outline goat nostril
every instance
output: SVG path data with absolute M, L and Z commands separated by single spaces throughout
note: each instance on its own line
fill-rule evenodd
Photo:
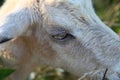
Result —
M 4 43 L 11 40 L 13 38 L 4 38 L 0 40 L 0 43 Z

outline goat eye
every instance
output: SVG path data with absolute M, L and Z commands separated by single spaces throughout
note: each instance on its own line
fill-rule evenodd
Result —
M 49 35 L 51 39 L 55 42 L 60 42 L 61 43 L 65 42 L 65 43 L 75 38 L 74 36 L 69 33 L 70 32 L 64 29 L 58 28 L 59 29 L 55 29 L 49 30 L 49 34 L 51 35 Z
M 62 33 L 60 34 L 52 35 L 52 39 L 53 38 L 57 40 L 63 40 L 67 38 L 68 36 L 68 34 L 66 33 Z

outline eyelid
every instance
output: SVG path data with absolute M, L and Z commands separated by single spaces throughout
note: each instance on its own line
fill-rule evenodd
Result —
M 71 32 L 70 31 L 63 28 L 60 28 L 56 27 L 58 28 L 54 27 L 54 28 L 49 29 L 51 28 L 47 29 L 47 33 L 48 33 L 50 39 L 54 42 L 58 44 L 62 44 L 60 45 L 65 44 L 63 45 L 67 44 L 74 39 L 76 38 L 71 34 Z M 52 36 L 62 35 L 60 34 L 65 34 L 66 35 L 65 38 L 59 40 L 59 39 L 52 38 L 54 37 Z
M 49 30 L 49 34 L 51 35 L 55 35 L 59 34 L 68 33 L 68 31 L 64 29 L 60 28 L 56 29 Z

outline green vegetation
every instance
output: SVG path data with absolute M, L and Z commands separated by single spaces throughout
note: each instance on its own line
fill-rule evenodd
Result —
M 112 29 L 120 35 L 120 0 L 92 0 L 94 1 L 94 5 L 96 12 L 105 24 L 109 25 Z M 36 68 L 35 72 L 37 73 L 36 79 L 34 80 L 76 80 L 75 77 L 72 76 L 66 72 L 62 72 L 58 70 L 50 68 L 51 67 L 46 67 L 42 68 Z M 11 70 L 7 69 L 9 70 L 4 69 L 0 69 L 0 80 L 5 78 L 7 76 L 15 70 Z M 2 4 L 4 0 L 0 0 L 0 5 Z
M 4 1 L 5 0 L 0 0 L 0 5 L 2 5 Z
M 8 69 L 0 69 L 0 80 L 4 80 L 11 74 L 16 70 Z
M 103 20 L 105 24 L 109 25 L 109 27 L 110 27 L 114 30 L 119 34 L 120 34 L 120 0 L 93 0 L 94 2 L 94 4 L 96 12 L 102 20 L 102 22 Z

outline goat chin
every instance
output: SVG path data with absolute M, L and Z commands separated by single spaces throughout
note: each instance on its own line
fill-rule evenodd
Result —
M 0 10 L 0 57 L 4 65 L 11 68 L 16 69 L 16 71 L 10 76 L 10 80 L 25 80 L 29 74 L 29 73 L 33 71 L 35 67 L 44 64 L 54 67 L 61 68 L 81 78 L 80 79 L 80 80 L 85 79 L 85 78 L 89 80 L 100 80 L 104 78 L 106 78 L 110 80 L 120 80 L 120 44 L 120 37 L 101 21 L 97 15 L 96 15 L 92 5 L 92 1 L 90 0 L 6 0 L 6 1 Z

